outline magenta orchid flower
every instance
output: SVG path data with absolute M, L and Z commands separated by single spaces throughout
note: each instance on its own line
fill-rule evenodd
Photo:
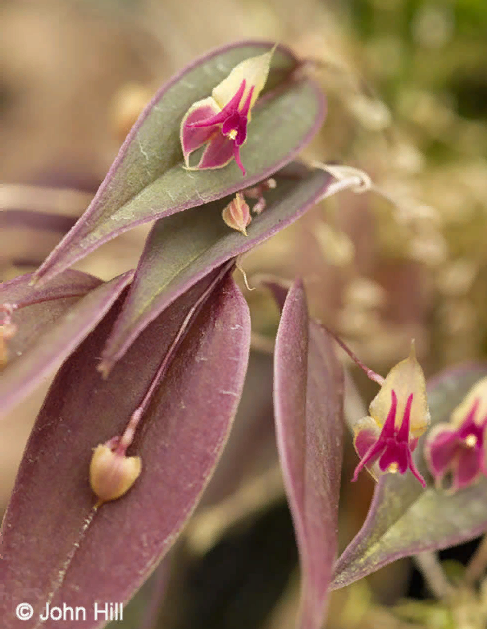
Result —
M 246 172 L 240 157 L 240 147 L 245 143 L 247 136 L 247 126 L 251 118 L 251 111 L 266 82 L 274 49 L 267 53 L 247 59 L 237 65 L 223 81 L 212 90 L 212 95 L 193 104 L 183 118 L 180 130 L 180 137 L 186 168 L 198 170 L 222 168 L 234 158 L 242 173 Z M 197 166 L 191 167 L 189 161 L 190 155 L 205 144 L 207 145 Z
M 370 405 L 369 410 L 370 415 L 358 421 L 354 427 L 354 446 L 361 460 L 357 466 L 352 480 L 356 481 L 359 473 L 365 466 L 375 478 L 379 472 L 398 472 L 403 475 L 408 468 L 425 488 L 426 483 L 414 464 L 412 453 L 416 447 L 419 436 L 424 432 L 430 420 L 426 396 L 426 385 L 423 372 L 415 356 L 414 345 L 412 345 L 410 356 L 393 367 L 384 380 L 379 376 L 372 378 L 381 383 L 381 389 Z
M 487 475 L 485 442 L 487 437 L 487 378 L 483 378 L 472 388 L 463 401 L 453 412 L 449 423 L 444 422 L 435 426 L 427 437 L 425 445 L 425 457 L 437 487 L 441 488 L 446 477 L 451 478 L 448 490 L 453 493 L 469 486 L 476 482 L 483 474 Z

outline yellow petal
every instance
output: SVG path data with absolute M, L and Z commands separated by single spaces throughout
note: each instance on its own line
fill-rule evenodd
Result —
M 370 414 L 381 427 L 384 423 L 391 406 L 391 393 L 394 389 L 398 399 L 398 406 L 396 416 L 396 427 L 401 426 L 408 397 L 412 392 L 413 398 L 410 420 L 410 432 L 415 437 L 419 437 L 425 430 L 430 420 L 430 415 L 427 403 L 425 378 L 422 369 L 417 360 L 413 342 L 409 357 L 393 367 L 388 374 L 378 394 L 372 401 L 369 408 Z
M 250 109 L 252 108 L 267 80 L 272 56 L 276 45 L 270 52 L 244 60 L 232 69 L 228 77 L 223 80 L 220 84 L 213 89 L 212 95 L 217 104 L 223 109 L 227 103 L 231 100 L 245 79 L 246 83 L 246 88 L 240 103 L 244 102 L 251 88 L 254 87 L 251 100 Z
M 465 419 L 472 407 L 476 399 L 479 399 L 480 403 L 474 418 L 475 423 L 480 424 L 487 415 L 487 376 L 477 382 L 472 388 L 464 399 L 456 409 L 452 413 L 451 419 L 454 426 L 459 426 Z

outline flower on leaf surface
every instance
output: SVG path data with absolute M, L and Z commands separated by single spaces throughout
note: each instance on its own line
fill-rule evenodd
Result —
M 425 457 L 431 473 L 435 479 L 436 487 L 442 487 L 445 477 L 449 476 L 451 480 L 448 490 L 452 493 L 471 485 L 479 479 L 482 473 L 487 475 L 486 455 L 485 444 L 487 436 L 487 378 L 482 378 L 470 391 L 462 402 L 453 412 L 449 423 L 444 422 L 436 425 L 428 435 L 425 445 Z
M 191 169 L 214 169 L 224 167 L 234 158 L 242 173 L 246 172 L 240 157 L 240 148 L 247 139 L 247 126 L 251 118 L 251 111 L 267 80 L 274 47 L 270 52 L 247 59 L 237 65 L 223 81 L 212 90 L 212 95 L 193 104 L 182 119 L 180 131 L 180 137 L 186 168 Z M 207 145 L 197 166 L 191 167 L 189 163 L 190 155 L 205 144 Z
M 355 470 L 353 481 L 357 479 L 358 474 L 364 466 L 375 476 L 376 463 L 380 472 L 397 472 L 404 474 L 409 468 L 422 485 L 427 485 L 417 469 L 412 458 L 412 452 L 416 446 L 419 436 L 425 431 L 430 419 L 426 396 L 426 385 L 423 372 L 415 356 L 414 345 L 412 345 L 409 357 L 393 367 L 381 385 L 381 389 L 369 406 L 370 416 L 363 418 L 354 427 L 355 436 L 354 445 L 361 460 Z

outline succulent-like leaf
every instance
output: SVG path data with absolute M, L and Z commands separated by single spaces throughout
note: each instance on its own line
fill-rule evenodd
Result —
M 242 148 L 242 158 L 246 163 L 247 174 L 244 178 L 235 162 L 219 170 L 194 171 L 184 169 L 178 128 L 184 115 L 193 103 L 209 95 L 214 87 L 241 61 L 269 50 L 273 44 L 261 42 L 242 42 L 215 50 L 191 64 L 160 89 L 132 129 L 89 208 L 71 231 L 37 271 L 37 277 L 48 279 L 109 240 L 139 224 L 212 201 L 252 185 L 269 176 L 291 160 L 311 139 L 323 121 L 325 109 L 324 98 L 318 86 L 310 79 L 292 73 L 298 66 L 298 61 L 291 51 L 283 46 L 278 46 L 274 53 L 265 95 L 255 108 L 246 144 Z
M 277 187 L 266 194 L 267 204 L 265 211 L 254 218 L 248 229 L 248 237 L 227 228 L 220 214 L 230 199 L 223 199 L 159 221 L 155 225 L 149 237 L 125 305 L 103 352 L 103 362 L 109 367 L 120 358 L 143 328 L 181 294 L 211 271 L 262 242 L 297 219 L 323 195 L 332 178 L 321 170 L 311 171 L 299 165 L 276 177 Z
M 476 485 L 451 495 L 435 489 L 422 456 L 424 435 L 420 440 L 415 453 L 416 465 L 429 484 L 425 491 L 412 475 L 404 476 L 389 474 L 382 476 L 376 487 L 372 502 L 364 525 L 338 560 L 331 589 L 343 587 L 375 571 L 394 560 L 429 550 L 439 550 L 474 538 L 487 529 L 487 478 Z M 441 421 L 448 421 L 449 415 L 465 396 L 472 385 L 487 373 L 487 365 L 474 365 L 458 369 L 447 369 L 428 383 L 428 397 L 433 425 Z
M 300 617 L 297 626 L 303 629 L 320 629 L 324 621 L 327 593 L 337 550 L 338 505 L 342 454 L 343 419 L 343 374 L 333 350 L 333 341 L 319 325 L 309 320 L 304 289 L 301 282 L 296 282 L 289 291 L 283 309 L 276 341 L 274 375 L 275 383 L 274 396 L 277 440 L 285 486 L 294 522 L 302 572 L 302 585 Z
M 133 272 L 128 272 L 105 284 L 92 276 L 76 271 L 67 270 L 37 290 L 28 285 L 32 274 L 24 275 L 0 286 L 1 303 L 17 304 L 20 308 L 13 311 L 12 320 L 17 329 L 13 337 L 7 341 L 9 357 L 0 377 L 0 415 L 8 412 L 64 361 L 83 340 L 103 317 L 132 278 Z
M 62 367 L 53 384 L 30 437 L 3 525 L 1 580 L 4 587 L 0 601 L 0 613 L 5 627 L 15 626 L 15 605 L 26 601 L 34 607 L 34 618 L 22 624 L 28 629 L 38 626 L 38 616 L 49 599 L 52 605 L 85 606 L 88 618 L 75 624 L 84 629 L 105 625 L 103 618 L 94 619 L 93 602 L 126 601 L 154 569 L 161 557 L 167 552 L 190 515 L 212 473 L 228 435 L 241 393 L 248 359 L 250 328 L 248 306 L 231 278 L 224 279 L 188 329 L 161 382 L 157 386 L 129 452 L 142 456 L 142 474 L 124 497 L 93 510 L 95 499 L 88 484 L 88 470 L 93 447 L 121 433 L 150 385 L 196 299 L 190 290 L 147 328 L 105 381 L 96 370 L 97 359 L 120 306 L 120 301 Z M 41 626 L 52 629 L 59 625 L 52 619 Z

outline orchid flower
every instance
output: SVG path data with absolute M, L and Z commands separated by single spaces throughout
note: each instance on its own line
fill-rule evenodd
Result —
M 247 126 L 251 118 L 251 111 L 267 80 L 272 56 L 274 51 L 274 47 L 270 52 L 247 59 L 237 65 L 223 81 L 212 90 L 212 95 L 193 104 L 182 119 L 180 130 L 180 137 L 186 168 L 197 170 L 222 168 L 234 158 L 242 173 L 246 173 L 240 157 L 240 147 L 245 143 L 247 136 Z M 207 145 L 197 166 L 191 167 L 189 161 L 190 155 L 205 144 Z
M 409 468 L 422 485 L 427 485 L 417 469 L 412 458 L 412 452 L 416 446 L 419 437 L 425 430 L 430 420 L 426 396 L 426 385 L 423 372 L 415 356 L 414 345 L 412 345 L 409 357 L 392 368 L 384 380 L 375 373 L 373 379 L 381 384 L 381 389 L 369 406 L 370 415 L 358 421 L 354 427 L 354 446 L 361 459 L 355 470 L 353 481 L 357 479 L 358 474 L 364 466 L 376 477 L 376 471 L 385 472 L 398 472 L 403 475 Z
M 449 423 L 445 422 L 436 425 L 428 435 L 425 445 L 425 457 L 431 473 L 435 479 L 436 487 L 441 487 L 446 476 L 451 474 L 451 482 L 448 490 L 452 493 L 471 485 L 479 479 L 482 473 L 487 474 L 485 442 L 487 437 L 487 378 L 482 378 L 470 391 L 462 402 L 453 412 Z

